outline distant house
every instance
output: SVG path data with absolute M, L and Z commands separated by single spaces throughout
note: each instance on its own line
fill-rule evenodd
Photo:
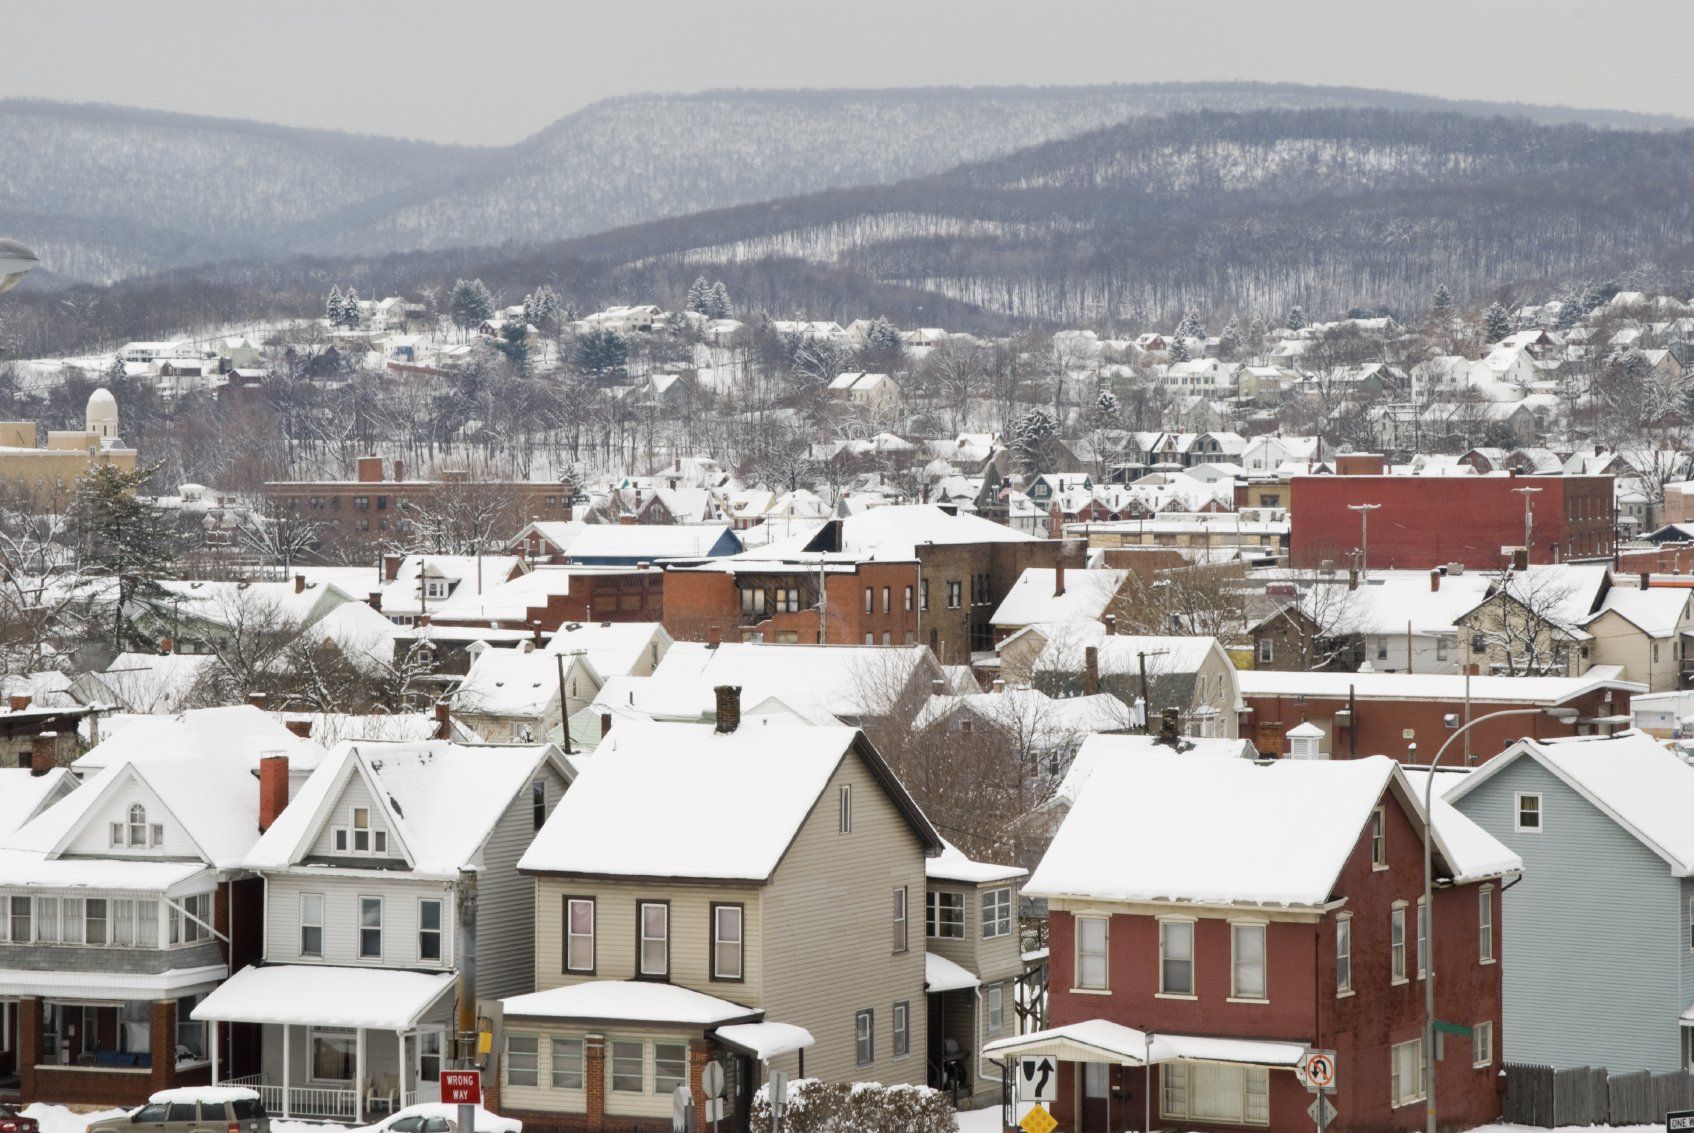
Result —
M 830 382 L 828 389 L 832 398 L 872 410 L 892 410 L 898 408 L 902 400 L 900 388 L 893 378 L 884 373 L 848 372 L 840 374 Z
M 1003 670 L 1016 667 L 1009 662 L 1027 635 L 1045 641 L 1029 670 L 1032 686 L 1057 696 L 1109 692 L 1130 705 L 1144 701 L 1149 715 L 1158 716 L 1166 707 L 1179 710 L 1182 733 L 1203 737 L 1236 737 L 1242 706 L 1236 668 L 1215 637 L 1119 635 L 1096 623 L 1070 623 L 1057 626 L 1032 625 L 1000 644 Z

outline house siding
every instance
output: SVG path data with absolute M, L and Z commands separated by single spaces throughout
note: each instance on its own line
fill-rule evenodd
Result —
M 353 856 L 344 851 L 338 854 L 333 843 L 334 831 L 337 827 L 348 827 L 351 841 L 351 811 L 358 807 L 370 807 L 372 830 L 387 828 L 382 809 L 376 805 L 366 781 L 358 771 L 354 769 L 342 788 L 334 806 L 325 811 L 324 825 L 315 838 L 309 857 L 347 860 Z M 389 855 L 396 858 L 401 854 L 390 831 Z
M 199 859 L 202 854 L 158 797 L 146 784 L 131 778 L 118 785 L 102 802 L 97 813 L 87 817 L 65 850 L 68 855 L 106 858 L 154 860 L 166 858 Z M 110 844 L 109 827 L 111 822 L 126 822 L 130 805 L 138 803 L 144 807 L 149 825 L 163 825 L 163 842 L 160 846 L 143 848 L 115 847 Z
M 1678 1068 L 1680 1053 L 1678 1026 L 1685 969 L 1689 969 L 1681 883 L 1671 877 L 1666 863 L 1533 759 L 1522 756 L 1457 801 L 1458 808 L 1524 860 L 1524 879 L 1505 892 L 1503 946 L 1505 1005 L 1502 1051 L 1511 1061 L 1567 1067 L 1602 1066 L 1615 1071 L 1669 1071 Z M 1515 832 L 1515 795 L 1525 791 L 1543 794 L 1544 833 Z
M 412 879 L 402 873 L 389 878 L 376 877 L 342 878 L 327 870 L 312 876 L 277 874 L 269 876 L 265 958 L 268 963 L 316 963 L 358 967 L 448 970 L 454 965 L 456 906 L 452 882 Z M 304 957 L 299 952 L 300 894 L 321 893 L 324 897 L 323 957 Z M 358 954 L 359 897 L 378 896 L 384 900 L 382 958 L 361 959 Z M 422 961 L 419 956 L 419 901 L 428 897 L 443 901 L 442 960 Z
M 531 793 L 532 782 L 546 782 L 546 811 L 549 816 L 567 789 L 564 777 L 551 762 L 543 764 L 508 805 L 483 848 L 479 865 L 477 904 L 477 998 L 484 1001 L 527 992 L 535 986 L 536 888 L 531 879 L 518 873 L 515 864 L 535 838 Z

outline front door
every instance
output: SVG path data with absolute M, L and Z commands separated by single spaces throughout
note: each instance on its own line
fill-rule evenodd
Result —
M 406 1036 L 409 1071 L 407 1085 L 412 1095 L 402 1102 L 406 1105 L 427 1102 L 440 1102 L 440 1072 L 443 1064 L 444 1032 L 440 1030 L 421 1030 Z
M 1079 1133 L 1110 1133 L 1109 1065 L 1101 1063 L 1083 1063 Z

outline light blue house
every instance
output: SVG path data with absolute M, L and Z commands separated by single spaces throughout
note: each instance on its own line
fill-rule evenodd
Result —
M 1632 731 L 1613 736 L 1520 742 L 1444 791 L 1447 801 L 1520 856 L 1525 866 L 1522 881 L 1506 889 L 1503 902 L 1504 1023 L 1502 1048 L 1506 1061 L 1564 1067 L 1594 1066 L 1617 1072 L 1664 1072 L 1694 1065 L 1694 879 L 1694 769 L 1644 733 Z

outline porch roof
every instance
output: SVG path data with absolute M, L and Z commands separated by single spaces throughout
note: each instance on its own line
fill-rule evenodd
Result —
M 720 1026 L 713 1033 L 713 1037 L 726 1045 L 763 1061 L 810 1047 L 816 1042 L 810 1031 L 796 1025 L 777 1022 L 758 1022 Z
M 195 1020 L 348 1027 L 402 1031 L 415 1026 L 430 1007 L 452 988 L 455 978 L 452 972 L 430 973 L 298 964 L 243 968 L 205 998 L 191 1013 Z
M 646 981 L 595 980 L 502 999 L 504 1015 L 531 1018 L 606 1021 L 628 1023 L 667 1023 L 699 1026 L 758 1021 L 763 1010 L 745 1006 L 676 985 Z
M 197 968 L 168 970 L 160 973 L 128 973 L 104 971 L 44 971 L 0 969 L 0 997 L 39 997 L 85 1001 L 149 1000 L 180 995 L 216 984 L 225 977 L 227 970 L 223 964 Z
M 981 982 L 971 972 L 952 960 L 933 952 L 925 954 L 925 992 L 933 993 L 978 988 Z
M 1068 1061 L 1106 1062 L 1129 1066 L 1175 1062 L 1207 1062 L 1290 1068 L 1298 1064 L 1307 1044 L 1299 1042 L 1158 1034 L 1149 1035 L 1145 1032 L 1106 1020 L 1095 1019 L 990 1042 L 983 1046 L 983 1055 L 999 1058 L 1047 1055 Z

